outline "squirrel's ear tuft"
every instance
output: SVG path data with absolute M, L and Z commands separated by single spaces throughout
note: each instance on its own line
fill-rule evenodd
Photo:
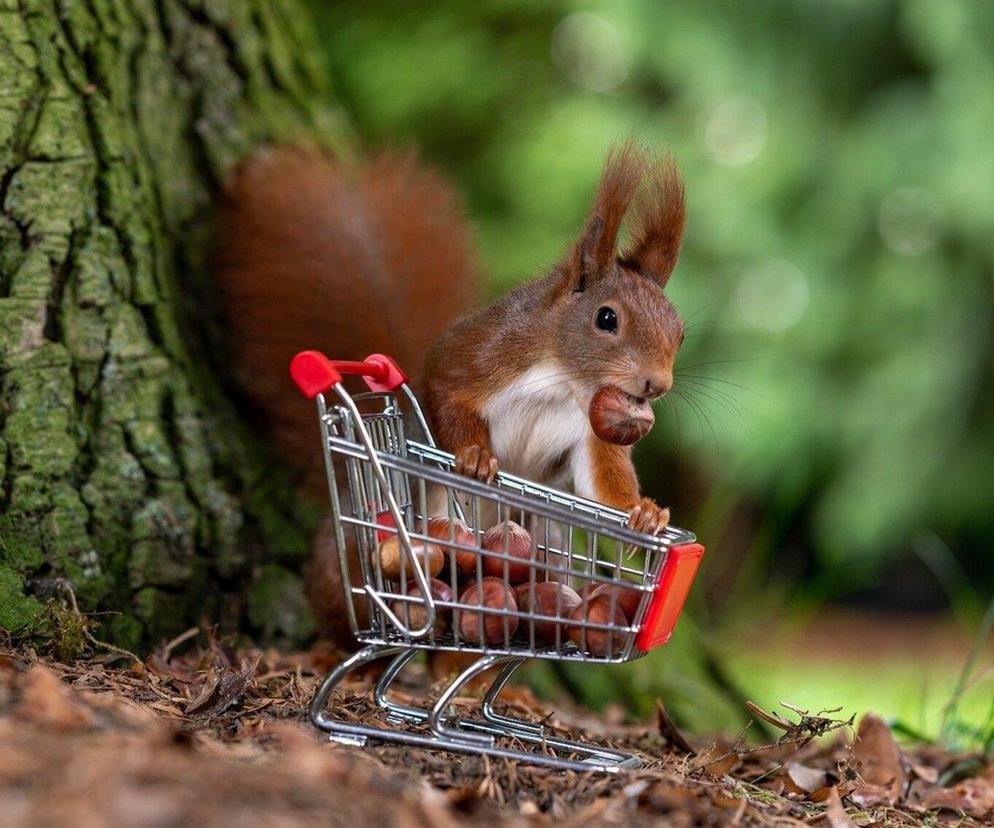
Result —
M 665 286 L 675 266 L 685 226 L 685 201 L 683 184 L 672 157 L 666 157 L 652 172 L 652 184 L 640 194 L 636 206 L 637 216 L 630 226 L 631 243 L 628 251 L 619 257 L 618 261 L 623 266 L 655 280 L 661 287 Z
M 579 272 L 578 290 L 583 290 L 588 283 L 606 274 L 616 258 L 616 240 L 626 211 L 638 187 L 645 169 L 645 155 L 630 141 L 610 151 L 606 159 L 597 195 L 585 228 L 575 248 L 575 265 Z

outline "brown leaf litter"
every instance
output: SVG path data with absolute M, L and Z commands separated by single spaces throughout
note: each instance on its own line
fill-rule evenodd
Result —
M 382 745 L 363 750 L 330 743 L 307 723 L 305 710 L 318 680 L 334 661 L 334 655 L 320 650 L 294 655 L 259 650 L 235 652 L 211 636 L 205 650 L 175 657 L 181 639 L 131 668 L 114 667 L 113 655 L 68 664 L 42 658 L 30 649 L 0 649 L 0 825 L 11 828 L 71 825 L 75 828 L 205 826 L 399 826 L 516 825 L 828 826 L 981 825 L 994 819 L 994 771 L 979 757 L 963 757 L 929 746 L 904 752 L 883 720 L 868 714 L 853 734 L 852 723 L 785 705 L 786 714 L 749 708 L 783 733 L 773 743 L 756 747 L 736 739 L 686 739 L 660 704 L 653 726 L 621 725 L 577 708 L 538 701 L 526 688 L 511 687 L 500 697 L 509 713 L 541 722 L 564 736 L 596 731 L 598 739 L 642 756 L 642 768 L 618 774 L 558 772 L 512 761 Z M 337 713 L 357 721 L 383 722 L 383 713 L 370 702 L 370 679 L 347 681 L 335 700 Z M 411 669 L 396 693 L 398 701 L 412 701 L 433 690 L 426 672 Z

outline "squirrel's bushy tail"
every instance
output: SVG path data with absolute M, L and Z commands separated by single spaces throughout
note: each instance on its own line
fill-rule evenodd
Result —
M 265 435 L 282 459 L 301 468 L 303 488 L 323 497 L 323 468 L 313 404 L 303 398 L 289 379 L 288 364 L 298 350 L 317 349 L 336 359 L 360 359 L 378 351 L 392 356 L 417 383 L 429 345 L 456 317 L 474 308 L 481 292 L 470 253 L 468 226 L 460 215 L 453 192 L 433 172 L 419 165 L 413 155 L 385 154 L 354 167 L 302 148 L 281 147 L 261 150 L 242 163 L 229 185 L 220 211 L 214 269 L 222 311 L 226 356 L 236 383 Z M 337 556 L 350 555 L 353 573 L 359 572 L 355 549 L 337 550 L 330 522 L 325 521 L 315 538 L 307 590 L 320 632 L 341 646 L 351 641 Z
M 315 151 L 294 147 L 262 148 L 240 165 L 227 189 L 220 212 L 215 267 L 223 315 L 225 339 L 237 383 L 280 455 L 296 465 L 315 467 L 321 461 L 313 407 L 299 395 L 288 376 L 289 361 L 298 350 L 317 349 L 338 359 L 360 359 L 376 351 L 391 355 L 411 377 L 419 377 L 428 345 L 458 316 L 475 307 L 480 291 L 470 251 L 468 226 L 460 214 L 453 192 L 434 172 L 420 165 L 412 154 L 388 153 L 352 166 Z

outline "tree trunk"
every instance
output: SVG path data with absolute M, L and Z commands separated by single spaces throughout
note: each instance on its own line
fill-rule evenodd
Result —
M 103 636 L 136 648 L 207 618 L 268 636 L 299 640 L 310 629 L 299 576 L 312 520 L 300 516 L 287 487 L 267 473 L 250 434 L 212 379 L 205 353 L 203 303 L 189 300 L 197 285 L 204 287 L 211 202 L 230 167 L 260 141 L 316 134 L 347 140 L 336 112 L 320 108 L 324 92 L 298 8 L 284 0 L 0 0 L 0 625 L 13 634 L 58 634 L 58 617 L 47 601 L 68 582 L 84 609 L 118 612 L 103 617 Z

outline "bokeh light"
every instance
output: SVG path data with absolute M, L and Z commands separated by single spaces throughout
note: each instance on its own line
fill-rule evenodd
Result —
M 926 189 L 918 187 L 901 187 L 888 192 L 881 203 L 879 213 L 879 232 L 888 248 L 897 253 L 908 256 L 920 255 L 935 246 L 940 236 L 940 210 L 936 197 Z
M 786 330 L 799 322 L 808 305 L 810 292 L 805 274 L 798 268 L 786 260 L 774 258 L 746 270 L 740 278 L 736 292 L 736 308 L 742 321 L 755 328 L 775 332 Z
M 569 15 L 556 26 L 552 39 L 552 57 L 573 82 L 584 88 L 597 92 L 611 92 L 626 80 L 631 69 L 630 45 L 626 43 L 619 28 L 610 20 L 597 14 L 586 12 L 580 12 Z
M 733 167 L 741 166 L 756 160 L 766 145 L 768 133 L 767 115 L 764 107 L 754 98 L 743 94 L 725 99 L 710 109 L 706 116 L 704 128 L 704 143 L 711 157 L 720 164 Z

